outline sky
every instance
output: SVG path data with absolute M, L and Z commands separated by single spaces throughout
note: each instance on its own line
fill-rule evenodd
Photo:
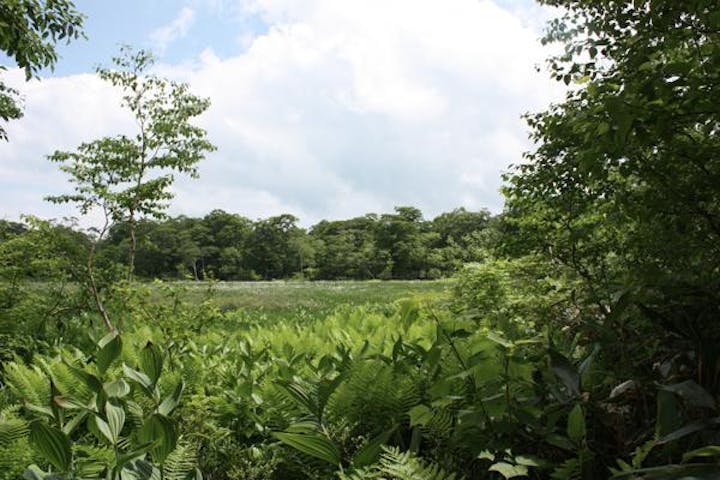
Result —
M 54 71 L 42 72 L 41 79 L 25 82 L 22 73 L 0 56 L 0 63 L 11 68 L 0 74 L 5 82 L 19 89 L 24 97 L 25 116 L 6 125 L 10 141 L 0 144 L 0 218 L 15 220 L 23 213 L 52 219 L 78 215 L 71 205 L 51 205 L 42 198 L 72 191 L 66 176 L 45 158 L 55 150 L 72 150 L 81 143 L 106 136 L 134 133 L 131 116 L 119 106 L 119 93 L 93 74 L 97 65 L 108 65 L 122 43 L 154 50 L 158 75 L 189 83 L 193 93 L 209 97 L 213 106 L 197 120 L 218 148 L 200 163 L 200 179 L 178 178 L 173 188 L 175 196 L 168 213 L 201 216 L 217 208 L 254 219 L 291 212 L 307 226 L 323 219 L 349 218 L 371 212 L 388 212 L 398 205 L 419 207 L 427 219 L 455 208 L 502 210 L 501 176 L 532 147 L 522 113 L 541 110 L 562 97 L 562 86 L 550 80 L 543 62 L 550 52 L 538 42 L 546 21 L 556 13 L 525 0 L 126 0 L 122 2 L 75 0 L 76 7 L 87 16 L 85 29 L 88 39 L 57 47 L 60 58 Z M 93 224 L 92 216 L 80 224 Z

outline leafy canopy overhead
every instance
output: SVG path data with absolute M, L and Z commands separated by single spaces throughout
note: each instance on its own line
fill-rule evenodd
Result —
M 55 45 L 61 41 L 69 42 L 82 36 L 83 15 L 76 10 L 73 2 L 66 0 L 3 0 L 0 4 L 0 50 L 15 61 L 18 67 L 24 69 L 27 80 L 35 76 L 43 68 L 54 66 L 58 59 Z M 0 118 L 5 121 L 20 118 L 22 113 L 18 91 L 9 87 L 0 80 Z M 7 135 L 3 127 L 0 127 L 0 139 L 7 139 Z M 0 64 L 0 71 L 5 70 L 6 66 Z

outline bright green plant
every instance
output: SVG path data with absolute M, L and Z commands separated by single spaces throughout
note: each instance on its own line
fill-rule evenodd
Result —
M 200 115 L 210 106 L 209 100 L 190 94 L 188 85 L 172 82 L 148 73 L 154 62 L 153 54 L 142 50 L 136 52 L 128 47 L 122 47 L 120 56 L 113 59 L 116 69 L 98 68 L 98 76 L 123 90 L 123 104 L 137 121 L 139 131 L 132 137 L 122 135 L 104 138 L 80 145 L 75 152 L 54 152 L 48 159 L 62 164 L 61 169 L 70 175 L 71 182 L 75 184 L 75 194 L 47 197 L 51 202 L 75 202 L 83 215 L 93 208 L 100 208 L 111 221 L 128 223 L 130 244 L 128 260 L 128 279 L 133 277 L 137 244 L 136 233 L 138 220 L 143 216 L 160 217 L 167 206 L 167 202 L 173 196 L 169 189 L 174 180 L 173 173 L 182 173 L 197 177 L 197 163 L 216 148 L 207 139 L 205 130 L 192 124 L 191 120 Z M 107 230 L 107 224 L 101 231 L 100 239 Z
M 184 384 L 180 382 L 168 393 L 164 395 L 160 384 L 165 362 L 163 352 L 149 341 L 135 352 L 135 363 L 123 361 L 123 340 L 118 334 L 113 333 L 103 338 L 90 362 L 79 352 L 63 352 L 56 358 L 36 358 L 34 365 L 28 366 L 15 362 L 8 364 L 5 368 L 7 386 L 13 396 L 23 403 L 24 418 L 4 419 L 0 424 L 0 444 L 27 440 L 42 461 L 29 466 L 26 475 L 33 479 L 100 478 L 118 480 L 122 478 L 179 480 L 196 476 L 194 450 L 180 441 L 176 423 L 171 415 L 179 403 Z

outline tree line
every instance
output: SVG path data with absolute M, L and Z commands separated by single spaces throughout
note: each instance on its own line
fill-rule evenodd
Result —
M 343 220 L 323 220 L 308 229 L 302 228 L 296 215 L 284 214 L 256 220 L 217 209 L 200 218 L 182 216 L 153 219 L 145 218 L 135 223 L 137 243 L 133 251 L 135 275 L 146 279 L 158 278 L 169 279 L 265 280 L 297 278 L 325 280 L 349 279 L 429 279 L 449 276 L 464 264 L 481 260 L 497 219 L 486 210 L 472 211 L 460 208 L 441 214 L 430 220 L 425 220 L 420 209 L 405 206 L 395 208 L 394 213 L 370 214 Z M 97 246 L 97 261 L 104 266 L 125 264 L 133 249 L 128 222 L 116 222 L 109 227 L 107 235 Z M 76 247 L 66 251 L 81 251 L 93 245 L 93 238 L 77 229 L 56 225 L 47 230 L 68 238 Z M 1 221 L 0 226 L 0 242 L 6 242 L 15 237 L 28 235 L 38 228 L 36 223 Z

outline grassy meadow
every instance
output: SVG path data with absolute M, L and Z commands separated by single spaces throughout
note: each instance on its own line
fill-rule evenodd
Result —
M 235 312 L 270 321 L 286 319 L 317 318 L 327 315 L 340 306 L 362 306 L 385 307 L 400 299 L 419 296 L 434 298 L 445 295 L 450 287 L 451 280 L 406 281 L 400 280 L 378 281 L 275 281 L 239 282 L 173 282 L 170 289 L 162 288 L 168 284 L 158 284 L 150 290 L 153 301 L 166 304 L 174 295 L 169 292 L 176 292 L 180 288 L 185 302 L 197 302 L 208 301 L 224 312 Z

